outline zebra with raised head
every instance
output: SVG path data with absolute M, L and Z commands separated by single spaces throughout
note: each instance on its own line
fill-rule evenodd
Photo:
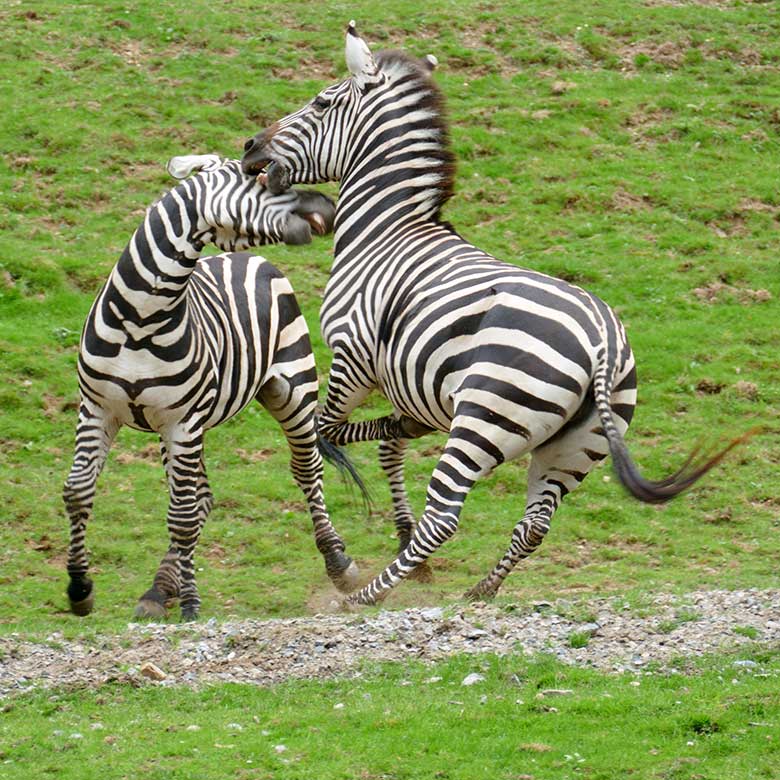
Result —
M 464 240 L 441 217 L 441 209 L 453 192 L 454 162 L 440 93 L 430 77 L 435 59 L 418 60 L 395 50 L 373 56 L 350 22 L 346 38 L 346 60 L 351 77 L 322 91 L 302 108 L 271 125 L 246 143 L 242 164 L 247 174 L 265 173 L 269 188 L 278 192 L 290 184 L 341 180 L 335 223 L 335 255 L 321 310 L 322 332 L 333 353 L 327 397 L 320 419 L 320 432 L 335 443 L 382 438 L 387 471 L 396 481 L 396 510 L 404 502 L 397 485 L 405 440 L 439 429 L 449 436 L 429 483 L 424 511 L 404 548 L 381 574 L 347 600 L 373 604 L 454 534 L 468 490 L 501 463 L 531 453 L 525 512 L 515 527 L 508 550 L 490 573 L 466 594 L 471 598 L 492 597 L 518 561 L 532 553 L 543 539 L 564 496 L 579 485 L 594 465 L 611 453 L 619 479 L 633 495 L 645 502 L 667 501 L 691 485 L 723 457 L 725 451 L 686 465 L 673 476 L 655 483 L 640 476 L 622 439 L 634 412 L 636 393 L 634 358 L 618 316 L 601 299 L 559 279 L 501 262 Z M 364 423 L 348 423 L 349 415 L 375 387 L 393 403 L 396 414 Z
M 344 591 L 353 587 L 356 571 L 329 519 L 323 497 L 322 463 L 315 426 L 318 382 L 308 331 L 289 282 L 268 260 L 237 250 L 272 242 L 304 243 L 311 240 L 311 232 L 324 233 L 332 227 L 334 202 L 319 193 L 293 190 L 274 196 L 252 176 L 244 175 L 237 160 L 223 160 L 213 154 L 172 158 L 168 170 L 179 179 L 197 171 L 150 206 L 90 310 L 81 337 L 78 365 L 80 401 L 74 461 L 62 492 L 71 525 L 67 570 L 71 579 L 67 590 L 72 611 L 82 616 L 92 611 L 94 596 L 85 547 L 86 526 L 92 511 L 96 482 L 120 426 L 158 433 L 169 490 L 168 526 L 171 543 L 150 588 L 138 601 L 137 616 L 163 616 L 165 602 L 179 596 L 183 619 L 196 618 L 200 604 L 193 563 L 194 548 L 213 501 L 206 474 L 203 452 L 205 431 L 229 419 L 256 398 L 280 424 L 290 446 L 292 474 L 305 496 L 313 520 L 315 540 L 332 581 Z M 211 242 L 228 253 L 201 258 L 203 247 Z M 325 453 L 340 455 L 328 445 Z

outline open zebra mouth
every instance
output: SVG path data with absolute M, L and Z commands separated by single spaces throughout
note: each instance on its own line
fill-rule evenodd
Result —
M 264 175 L 264 170 L 271 162 L 270 158 L 260 159 L 254 161 L 247 159 L 248 155 L 244 155 L 241 162 L 243 172 L 247 175 Z
M 282 164 L 276 161 L 271 161 L 266 168 L 258 173 L 258 181 L 265 186 L 272 194 L 277 195 L 281 194 L 290 189 L 292 183 L 291 180 L 290 170 Z

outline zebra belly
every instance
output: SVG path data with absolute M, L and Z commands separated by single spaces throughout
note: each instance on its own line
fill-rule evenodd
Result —
M 99 402 L 102 407 L 121 423 L 140 430 L 159 431 L 180 423 L 191 416 L 194 408 L 203 409 L 209 397 L 215 395 L 212 364 L 206 355 L 197 360 L 192 356 L 173 364 L 157 359 L 145 350 L 122 348 L 117 356 L 110 359 L 82 358 L 80 369 L 80 384 L 85 395 Z

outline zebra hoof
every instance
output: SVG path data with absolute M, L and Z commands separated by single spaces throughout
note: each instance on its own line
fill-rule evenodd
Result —
M 496 596 L 497 589 L 486 585 L 484 582 L 480 582 L 475 586 L 464 593 L 463 596 L 468 602 L 485 601 L 490 601 Z
M 70 608 L 72 613 L 81 617 L 89 615 L 93 609 L 94 605 L 94 592 L 90 591 L 89 595 L 85 598 L 79 601 L 70 600 Z
M 94 605 L 94 588 L 91 579 L 87 577 L 75 577 L 70 580 L 67 590 L 71 612 L 76 615 L 83 617 L 91 613 Z
M 197 621 L 199 615 L 199 611 L 196 607 L 194 608 L 182 608 L 181 613 L 181 622 L 192 622 Z
M 354 614 L 361 612 L 369 605 L 350 599 L 343 599 L 339 605 L 339 611 L 343 613 Z
M 359 578 L 359 570 L 356 564 L 351 560 L 346 569 L 337 574 L 332 575 L 331 579 L 336 588 L 340 591 L 346 593 L 350 593 L 357 587 Z
M 426 563 L 424 562 L 419 564 L 412 570 L 408 576 L 409 580 L 414 580 L 423 583 L 431 583 L 435 580 L 432 568 Z
M 165 618 L 167 613 L 164 605 L 154 600 L 141 598 L 134 611 L 134 616 L 139 619 L 146 619 L 153 620 L 161 618 Z

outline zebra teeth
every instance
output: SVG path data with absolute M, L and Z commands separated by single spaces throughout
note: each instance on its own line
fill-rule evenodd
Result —
M 314 213 L 309 216 L 309 221 L 316 234 L 322 236 L 326 234 L 327 230 L 324 218 L 318 213 Z

